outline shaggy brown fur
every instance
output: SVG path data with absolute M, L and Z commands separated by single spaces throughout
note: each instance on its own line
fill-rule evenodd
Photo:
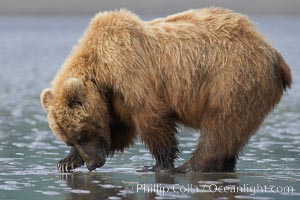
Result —
M 176 124 L 180 123 L 201 130 L 201 138 L 190 160 L 176 170 L 180 172 L 195 171 L 205 172 L 216 171 L 233 171 L 239 152 L 269 113 L 279 101 L 285 88 L 290 86 L 292 81 L 289 68 L 282 57 L 256 30 L 253 24 L 244 16 L 228 10 L 216 8 L 192 10 L 147 22 L 141 21 L 137 16 L 126 10 L 99 13 L 92 20 L 84 35 L 72 52 L 52 83 L 52 89 L 47 89 L 41 94 L 42 103 L 47 110 L 50 127 L 58 138 L 73 146 L 71 158 L 59 163 L 61 171 L 67 171 L 82 164 L 82 160 L 72 162 L 79 154 L 91 170 L 104 164 L 106 156 L 117 151 L 122 151 L 132 143 L 138 134 L 150 150 L 156 161 L 155 171 L 174 168 L 173 161 L 177 158 L 178 152 L 176 134 Z

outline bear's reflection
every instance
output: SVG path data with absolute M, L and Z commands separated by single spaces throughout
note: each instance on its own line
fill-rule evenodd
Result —
M 80 200 L 85 199 L 94 200 L 105 199 L 109 199 L 109 197 L 120 197 L 123 199 L 138 199 L 133 191 L 129 192 L 131 193 L 126 193 L 127 189 L 121 181 L 110 179 L 109 174 L 93 173 L 82 173 L 77 172 L 70 174 L 62 174 L 58 177 L 62 180 L 65 180 L 68 187 L 72 189 L 67 199 L 74 200 Z M 79 192 L 82 191 L 82 193 Z
M 207 174 L 197 173 L 181 175 L 167 173 L 145 174 L 126 174 L 120 173 L 116 178 L 116 173 L 113 174 L 109 173 L 84 173 L 76 172 L 71 174 L 61 174 L 60 179 L 65 180 L 68 187 L 72 189 L 67 198 L 71 200 L 87 199 L 91 200 L 106 199 L 117 197 L 124 199 L 154 199 L 159 198 L 170 199 L 181 199 L 186 198 L 210 200 L 211 199 L 232 199 L 239 193 L 233 192 L 216 191 L 218 189 L 227 186 L 238 187 L 238 175 L 234 173 L 223 173 Z M 225 179 L 230 181 L 221 181 Z

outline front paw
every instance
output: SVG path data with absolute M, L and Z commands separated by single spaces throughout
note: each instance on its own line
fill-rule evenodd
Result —
M 67 157 L 61 160 L 57 163 L 57 168 L 59 172 L 64 173 L 73 171 L 74 169 L 79 167 L 83 165 L 84 163 L 84 161 L 80 158 L 82 157 L 75 157 L 77 158 L 71 157 L 67 156 L 69 157 Z
M 182 165 L 173 169 L 172 172 L 175 173 L 190 173 L 194 171 L 191 164 L 189 163 L 191 162 L 187 162 Z

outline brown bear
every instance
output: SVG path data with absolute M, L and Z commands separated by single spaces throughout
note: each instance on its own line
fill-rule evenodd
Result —
M 149 149 L 156 161 L 153 171 L 200 172 L 234 171 L 239 152 L 259 127 L 266 116 L 280 100 L 284 90 L 291 85 L 292 80 L 290 70 L 280 53 L 267 42 L 247 17 L 229 10 L 218 8 L 208 8 L 197 10 L 192 10 L 147 22 L 143 21 L 131 12 L 124 10 L 100 13 L 95 16 L 81 39 L 67 59 L 53 81 L 51 89 L 45 89 L 41 95 L 42 103 L 48 113 L 49 124 L 54 134 L 72 148 L 69 156 L 57 163 L 59 171 L 68 172 L 86 163 L 87 169 L 92 170 L 103 165 L 107 156 L 130 146 L 138 134 Z M 177 123 L 201 130 L 201 136 L 192 157 L 180 167 L 174 169 L 174 161 L 178 156 Z

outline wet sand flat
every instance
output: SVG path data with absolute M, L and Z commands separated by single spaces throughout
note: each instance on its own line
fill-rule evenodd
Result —
M 107 161 L 103 168 L 98 169 L 94 172 L 90 172 L 84 167 L 77 169 L 74 173 L 64 174 L 57 173 L 56 164 L 59 160 L 67 155 L 69 148 L 55 138 L 48 127 L 46 114 L 40 104 L 39 96 L 42 89 L 49 86 L 51 80 L 88 24 L 90 18 L 86 16 L 57 16 L 53 17 L 45 16 L 36 17 L 32 16 L 8 16 L 0 18 L 0 167 L 0 200 L 11 200 L 16 199 L 29 200 L 66 200 L 87 199 L 91 200 L 102 199 L 229 199 L 300 199 L 300 103 L 300 71 L 299 64 L 300 46 L 300 17 L 294 16 L 270 16 L 250 15 L 251 18 L 270 41 L 281 52 L 291 67 L 294 79 L 293 87 L 284 97 L 281 102 L 268 118 L 240 155 L 236 173 L 215 173 L 209 174 L 175 175 L 155 173 L 140 173 L 136 172 L 145 165 L 153 165 L 153 160 L 149 152 L 139 140 L 133 147 Z M 199 137 L 199 131 L 180 128 L 179 133 L 181 155 L 175 165 L 181 164 L 190 157 Z M 248 190 L 238 190 L 225 193 L 218 190 L 229 186 L 235 188 L 248 188 Z M 253 189 L 267 186 L 266 190 Z M 276 190 L 270 191 L 274 185 Z M 158 16 L 147 17 L 154 18 Z

